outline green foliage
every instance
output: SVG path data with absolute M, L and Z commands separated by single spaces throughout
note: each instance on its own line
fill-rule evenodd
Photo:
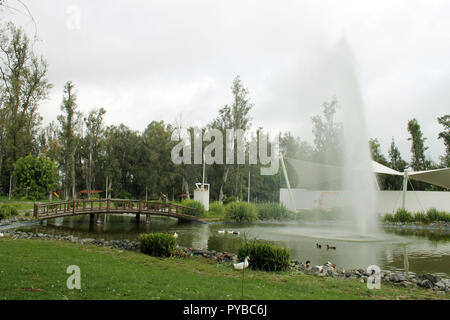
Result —
M 229 197 L 225 196 L 223 200 L 223 204 L 226 205 L 232 202 L 236 202 L 236 198 L 235 196 L 231 196 Z
M 238 257 L 240 261 L 244 260 L 247 255 L 250 259 L 249 263 L 249 267 L 255 270 L 272 271 L 284 271 L 289 268 L 290 258 L 290 252 L 288 249 L 263 241 L 252 240 L 242 245 L 241 246 L 238 251 Z
M 450 221 L 450 213 L 442 212 L 444 211 L 439 211 L 435 208 L 430 208 L 426 213 L 428 221 L 431 222 L 439 221 L 448 222 Z
M 414 220 L 415 222 L 426 223 L 428 222 L 428 219 L 426 215 L 422 212 L 416 212 L 414 216 Z
M 131 197 L 131 193 L 127 191 L 122 189 L 123 190 L 120 190 L 117 194 L 116 196 L 115 194 L 115 198 L 122 199 L 130 199 Z
M 36 158 L 31 155 L 18 159 L 14 165 L 14 175 L 17 180 L 17 193 L 20 195 L 24 195 L 30 199 L 38 200 L 47 196 L 56 185 L 57 179 L 57 171 L 56 164 L 50 159 L 43 155 Z
M 253 204 L 245 202 L 233 202 L 225 205 L 225 217 L 224 217 L 226 221 L 239 222 L 252 222 L 256 220 L 258 216 L 256 206 Z
M 427 223 L 440 221 L 445 222 L 450 222 L 450 213 L 445 212 L 443 211 L 439 211 L 435 208 L 430 208 L 426 213 L 420 212 L 415 213 L 414 215 L 405 209 L 398 209 L 394 215 L 390 214 L 386 214 L 383 218 L 383 222 L 414 222 Z
M 224 217 L 225 213 L 225 207 L 217 201 L 214 202 L 209 205 L 209 211 L 208 216 L 211 216 Z
M 194 208 L 198 209 L 199 215 L 199 217 L 206 217 L 206 211 L 204 206 L 201 202 L 194 200 L 186 199 L 181 202 L 182 207 L 183 206 L 185 206 L 190 208 Z M 191 215 L 195 215 L 196 213 L 196 211 L 195 210 L 187 209 L 185 210 L 185 214 Z
M 382 221 L 385 222 L 394 222 L 394 216 L 392 214 L 388 213 L 386 214 L 385 214 Z
M 394 215 L 394 221 L 397 222 L 410 222 L 414 221 L 414 217 L 413 216 L 408 210 L 401 208 L 396 211 Z
M 2 219 L 6 219 L 10 217 L 17 216 L 19 213 L 17 206 L 13 204 L 9 204 L 5 203 L 0 205 L 0 220 Z
M 144 234 L 140 235 L 139 239 L 140 245 L 140 249 L 143 253 L 154 256 L 170 256 L 174 254 L 176 249 L 176 240 L 174 236 L 170 234 L 164 233 L 151 233 L 149 234 Z
M 261 203 L 257 205 L 258 217 L 258 219 L 263 220 L 284 220 L 289 218 L 289 211 L 283 204 L 279 203 Z

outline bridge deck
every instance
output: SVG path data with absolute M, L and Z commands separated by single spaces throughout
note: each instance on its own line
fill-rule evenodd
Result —
M 116 213 L 148 214 L 174 217 L 183 220 L 198 220 L 198 209 L 184 206 L 167 203 L 155 202 L 140 200 L 114 199 L 82 199 L 78 200 L 72 200 L 47 203 L 34 203 L 34 217 L 38 219 L 46 219 L 59 217 L 85 215 L 86 214 L 112 214 Z

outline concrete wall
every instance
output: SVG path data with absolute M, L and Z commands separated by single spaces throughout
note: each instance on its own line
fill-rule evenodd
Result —
M 303 189 L 291 189 L 293 194 L 297 209 L 308 210 L 314 208 L 320 208 L 329 209 L 342 206 L 344 202 L 344 197 L 349 195 L 344 191 L 311 191 Z M 407 210 L 414 212 L 426 210 L 433 207 L 439 210 L 444 210 L 450 212 L 450 192 L 440 191 L 407 191 L 406 195 L 405 206 Z M 402 191 L 376 191 L 378 200 L 378 213 L 385 213 L 392 212 L 401 207 L 402 195 Z M 289 194 L 288 189 L 280 189 L 280 202 L 286 205 L 287 209 L 293 210 Z

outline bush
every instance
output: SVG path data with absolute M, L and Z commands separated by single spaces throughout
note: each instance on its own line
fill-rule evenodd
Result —
M 233 202 L 236 202 L 236 197 L 234 196 L 228 197 L 224 196 L 223 200 L 223 204 L 225 205 Z
M 250 256 L 249 267 L 254 270 L 275 271 L 284 271 L 289 268 L 290 260 L 290 252 L 288 249 L 266 242 L 252 240 L 245 244 L 241 245 L 238 251 L 238 257 L 242 262 L 246 256 Z
M 7 219 L 7 218 L 19 215 L 19 212 L 17 206 L 13 204 L 9 204 L 5 203 L 0 206 L 0 219 Z
M 257 205 L 258 218 L 261 220 L 271 220 L 269 219 L 278 220 L 283 220 L 288 218 L 289 216 L 289 212 L 286 207 L 282 204 L 278 203 L 261 203 Z
M 245 202 L 231 202 L 225 206 L 225 220 L 235 222 L 254 222 L 257 218 L 257 210 L 255 205 Z
M 402 208 L 397 210 L 394 216 L 394 221 L 397 222 L 412 222 L 414 219 L 410 212 L 405 209 Z
M 152 233 L 140 235 L 139 239 L 140 245 L 140 249 L 143 253 L 154 256 L 170 256 L 174 254 L 176 250 L 176 241 L 175 237 L 171 234 L 163 233 Z
M 184 199 L 181 203 L 182 206 L 185 206 L 190 208 L 194 208 L 198 209 L 199 213 L 199 217 L 205 217 L 206 215 L 206 211 L 204 206 L 201 202 L 194 200 Z M 191 209 L 187 209 L 186 211 L 185 209 L 185 214 L 190 215 L 195 215 L 196 213 L 196 211 Z
M 428 218 L 427 215 L 422 212 L 417 212 L 414 216 L 414 221 L 417 222 L 426 223 L 428 222 Z
M 225 207 L 217 201 L 212 203 L 211 203 L 209 207 L 209 213 L 208 215 L 220 217 L 224 217 L 225 213 Z
M 131 193 L 125 190 L 120 190 L 115 196 L 115 198 L 120 199 L 130 199 L 131 197 Z
M 440 213 L 436 208 L 432 208 L 428 210 L 426 214 L 427 214 L 428 221 L 431 222 L 438 221 L 440 217 Z
M 388 213 L 386 214 L 385 214 L 383 218 L 383 222 L 394 222 L 394 216 L 392 214 Z

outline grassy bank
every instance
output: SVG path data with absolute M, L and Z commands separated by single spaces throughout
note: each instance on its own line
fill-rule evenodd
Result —
M 57 241 L 48 241 L 0 238 L 0 299 L 226 299 L 241 299 L 241 273 L 234 270 L 231 264 L 221 264 L 207 259 L 195 257 L 183 258 L 156 258 L 139 253 L 92 246 L 87 246 Z M 368 290 L 366 285 L 356 280 L 346 280 L 323 278 L 291 272 L 274 273 L 246 270 L 245 277 L 245 299 L 430 299 L 440 298 L 434 292 L 421 289 L 411 289 L 382 285 L 381 290 Z M 81 270 L 81 290 L 69 290 L 66 286 L 68 275 L 65 270 L 71 265 L 78 265 Z

